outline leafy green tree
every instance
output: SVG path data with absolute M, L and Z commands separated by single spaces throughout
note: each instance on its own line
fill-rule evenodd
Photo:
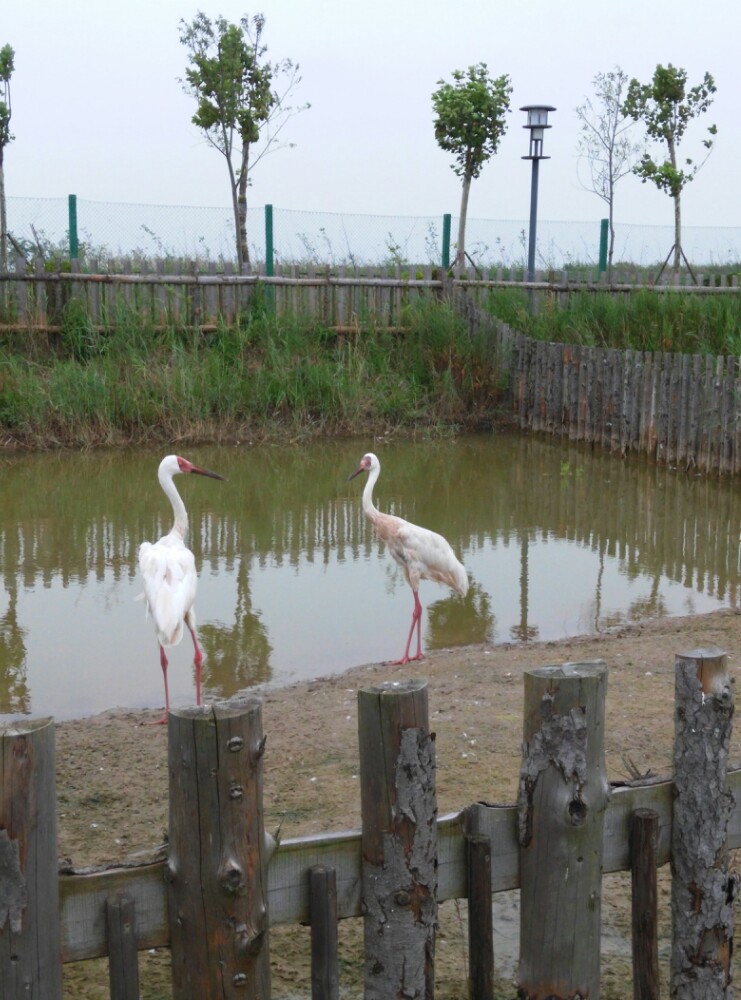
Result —
M 598 195 L 608 206 L 609 229 L 608 270 L 612 267 L 615 237 L 614 218 L 615 188 L 618 181 L 632 171 L 636 161 L 644 149 L 644 144 L 636 141 L 631 133 L 635 128 L 635 122 L 629 119 L 623 107 L 623 103 L 628 82 L 628 75 L 617 65 L 612 71 L 596 73 L 592 81 L 594 88 L 594 101 L 590 98 L 575 109 L 580 125 L 580 133 L 576 144 L 580 158 L 586 159 L 589 166 L 589 184 L 583 184 Z
M 681 195 L 684 188 L 695 176 L 709 155 L 717 129 L 713 124 L 706 129 L 710 137 L 701 141 L 706 153 L 698 163 L 687 157 L 679 166 L 678 148 L 691 121 L 707 112 L 716 91 L 714 79 L 707 71 L 701 83 L 688 90 L 686 70 L 670 65 L 657 65 L 652 81 L 648 84 L 642 84 L 636 79 L 631 79 L 624 106 L 625 113 L 636 121 L 642 122 L 650 139 L 666 146 L 667 156 L 664 160 L 646 153 L 633 169 L 643 182 L 652 181 L 658 189 L 669 194 L 674 199 L 675 230 L 673 269 L 678 271 L 683 252 L 681 242 Z
M 4 155 L 5 147 L 13 141 L 14 137 L 10 131 L 11 111 L 10 81 L 14 68 L 14 49 L 7 43 L 0 50 L 0 270 L 7 271 L 7 245 L 8 239 L 5 189 L 4 176 Z
M 455 70 L 452 75 L 453 82 L 438 81 L 438 89 L 432 93 L 435 138 L 442 150 L 454 153 L 455 162 L 451 167 L 462 180 L 462 192 L 459 223 L 456 263 L 462 264 L 465 257 L 465 230 L 471 181 L 479 176 L 484 164 L 496 153 L 500 141 L 506 131 L 506 113 L 510 110 L 509 101 L 512 88 L 509 76 L 505 74 L 492 80 L 485 62 L 470 66 L 466 71 Z
M 247 238 L 247 191 L 251 171 L 267 152 L 288 144 L 279 142 L 280 134 L 288 119 L 309 106 L 292 107 L 285 102 L 299 81 L 298 65 L 287 59 L 272 64 L 265 57 L 268 48 L 263 44 L 264 16 L 242 17 L 237 25 L 220 16 L 211 19 L 199 11 L 192 22 L 180 21 L 180 41 L 188 50 L 190 63 L 183 82 L 183 89 L 197 100 L 197 110 L 192 119 L 193 123 L 204 132 L 208 142 L 224 156 L 228 168 L 235 225 L 238 266 L 250 265 Z M 276 84 L 280 78 L 284 83 L 279 91 Z

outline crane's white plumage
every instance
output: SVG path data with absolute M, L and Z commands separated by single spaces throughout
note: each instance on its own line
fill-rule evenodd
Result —
M 189 615 L 191 624 L 195 626 L 193 608 L 197 586 L 195 562 L 192 552 L 186 547 L 183 540 L 172 533 L 155 543 L 143 542 L 139 549 L 139 565 L 144 583 L 144 593 L 148 609 L 153 618 L 159 643 L 164 646 L 175 646 L 182 640 L 185 618 Z
M 404 654 L 400 660 L 394 662 L 404 664 L 410 659 L 422 659 L 420 632 L 422 607 L 417 593 L 422 579 L 429 579 L 446 585 L 464 598 L 468 590 L 468 579 L 465 569 L 456 556 L 447 540 L 438 533 L 412 523 L 400 517 L 380 512 L 373 504 L 373 490 L 380 474 L 380 462 L 375 454 L 368 453 L 363 456 L 357 469 L 347 478 L 351 479 L 363 472 L 369 472 L 362 496 L 363 511 L 373 525 L 377 536 L 387 544 L 392 556 L 402 569 L 414 595 L 414 607 L 411 625 Z M 417 651 L 414 657 L 408 656 L 415 625 L 417 632 Z
M 197 638 L 194 607 L 197 585 L 197 577 L 194 556 L 185 544 L 188 528 L 188 519 L 185 506 L 174 484 L 173 477 L 180 473 L 192 473 L 222 480 L 222 475 L 197 467 L 182 457 L 170 454 L 161 461 L 158 472 L 158 479 L 172 506 L 174 521 L 171 531 L 154 543 L 142 542 L 139 548 L 139 568 L 143 583 L 147 608 L 153 619 L 160 650 L 160 661 L 163 673 L 165 690 L 165 713 L 160 722 L 166 721 L 169 710 L 169 698 L 167 674 L 168 662 L 164 647 L 177 645 L 181 641 L 185 625 L 190 632 L 194 647 L 194 661 L 196 668 L 196 702 L 200 704 L 202 655 Z

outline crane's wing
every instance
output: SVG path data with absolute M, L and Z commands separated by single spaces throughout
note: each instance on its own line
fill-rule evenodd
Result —
M 448 541 L 438 533 L 417 525 L 401 520 L 396 530 L 396 537 L 398 544 L 403 551 L 403 561 L 406 565 L 411 581 L 414 577 L 434 580 L 448 586 L 462 596 L 466 595 L 468 588 L 468 579 L 465 569 L 456 556 Z
M 176 645 L 182 638 L 184 617 L 191 609 L 195 599 L 197 584 L 195 561 L 193 555 L 180 540 L 167 536 L 156 543 L 143 542 L 139 548 L 139 567 L 144 586 L 144 594 L 149 612 L 153 617 L 158 638 L 162 645 Z

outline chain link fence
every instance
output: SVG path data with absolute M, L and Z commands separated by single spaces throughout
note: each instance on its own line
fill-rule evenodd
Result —
M 401 264 L 438 265 L 442 261 L 443 215 L 407 217 L 273 209 L 274 258 L 276 265 L 299 264 L 369 266 Z M 230 208 L 125 204 L 75 199 L 80 257 L 101 260 L 132 258 L 232 262 L 236 259 L 233 216 Z M 8 229 L 16 249 L 69 256 L 69 199 L 8 197 L 7 202 Z M 600 219 L 587 223 L 538 220 L 536 266 L 541 269 L 596 267 L 599 257 Z M 467 219 L 466 250 L 472 262 L 481 268 L 520 267 L 526 264 L 528 220 Z M 683 249 L 692 266 L 737 267 L 741 261 L 741 227 L 684 227 Z M 666 259 L 674 242 L 673 227 L 617 224 L 614 263 L 650 268 Z M 248 208 L 247 229 L 252 265 L 265 263 L 265 208 Z M 452 238 L 455 242 L 458 219 L 452 216 Z

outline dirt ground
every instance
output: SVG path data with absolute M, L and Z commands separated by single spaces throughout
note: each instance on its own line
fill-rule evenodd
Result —
M 608 634 L 556 642 L 469 647 L 430 653 L 423 662 L 402 667 L 373 664 L 337 675 L 263 692 L 263 727 L 268 740 L 265 761 L 265 809 L 267 830 L 274 832 L 280 824 L 282 838 L 360 827 L 356 690 L 387 680 L 422 678 L 428 683 L 431 728 L 436 734 L 438 813 L 454 812 L 475 801 L 514 802 L 519 774 L 524 671 L 549 664 L 604 659 L 609 670 L 606 712 L 606 760 L 609 779 L 626 779 L 630 761 L 641 772 L 671 774 L 675 654 L 713 645 L 728 653 L 731 676 L 736 676 L 741 648 L 741 613 L 728 610 L 705 616 L 665 619 L 622 628 Z M 58 828 L 60 856 L 78 867 L 115 862 L 162 843 L 167 825 L 167 727 L 140 725 L 159 713 L 112 710 L 95 717 L 57 725 Z M 603 895 L 602 1000 L 626 1000 L 632 995 L 628 879 L 607 875 Z M 466 903 L 442 905 L 436 955 L 436 997 L 455 1000 L 466 996 Z M 274 1000 L 311 997 L 308 929 L 279 927 L 270 931 Z M 498 976 L 497 997 L 508 1000 L 515 995 L 518 920 L 516 892 L 495 896 L 495 956 Z M 342 921 L 340 943 L 342 997 L 362 996 L 362 930 L 359 920 Z M 65 998 L 107 998 L 106 963 L 89 962 L 65 967 Z M 141 1000 L 160 1000 L 170 996 L 167 952 L 141 954 Z M 669 872 L 663 868 L 660 877 L 663 995 L 668 971 Z M 735 767 L 741 763 L 741 744 L 737 725 L 730 756 Z

